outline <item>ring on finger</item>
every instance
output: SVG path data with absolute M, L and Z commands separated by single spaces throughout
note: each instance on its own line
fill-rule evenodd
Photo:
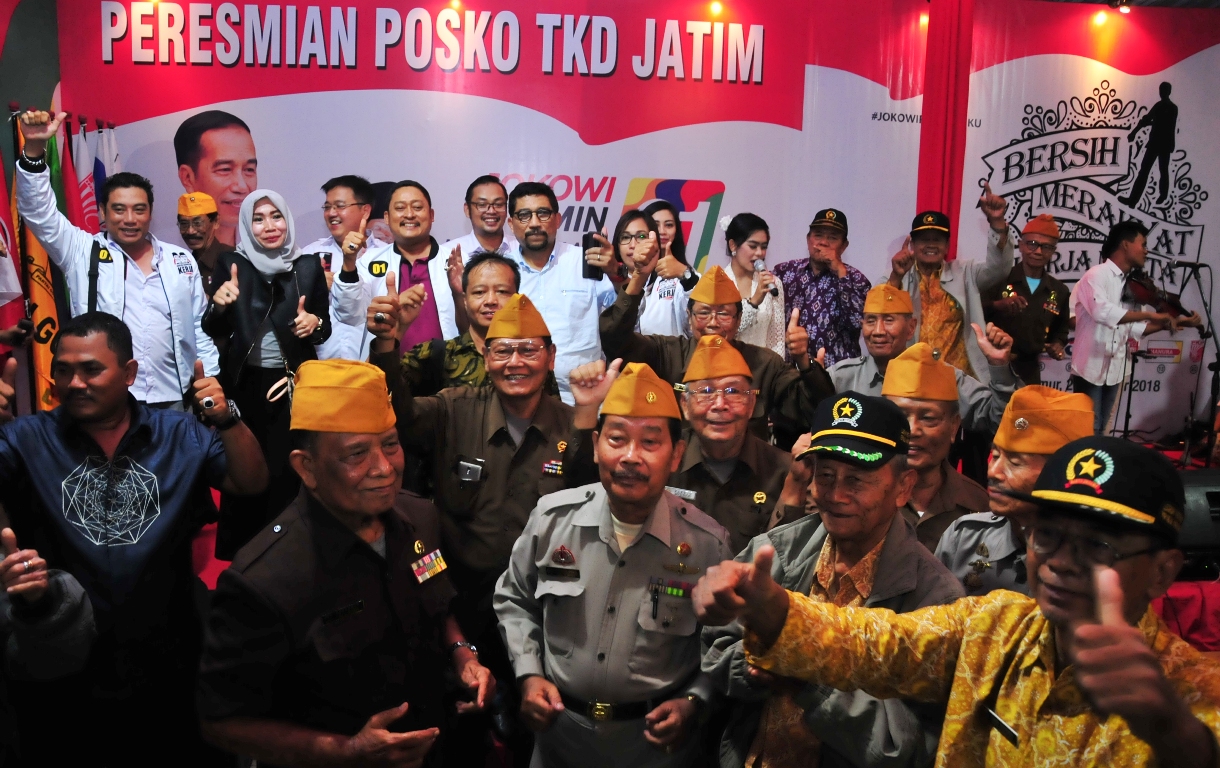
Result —
M 386 322 L 387 318 L 386 314 L 381 312 L 376 312 L 374 315 L 374 322 L 380 324 Z
M 215 405 L 215 400 L 210 396 L 206 396 L 201 401 L 201 406 L 205 409 L 212 409 Z
M 27 560 L 23 562 L 24 568 L 24 572 L 29 572 L 32 568 L 32 560 Z

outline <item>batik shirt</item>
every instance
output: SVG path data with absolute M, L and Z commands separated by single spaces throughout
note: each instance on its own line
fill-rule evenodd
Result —
M 934 350 L 939 352 L 939 359 L 971 376 L 976 377 L 967 355 L 964 334 L 968 330 L 965 325 L 963 307 L 951 294 L 945 291 L 940 281 L 941 272 L 939 268 L 930 274 L 919 273 L 920 304 L 922 312 L 920 327 L 920 340 L 929 344 Z
M 842 690 L 859 689 L 879 698 L 902 697 L 918 701 L 948 705 L 935 763 L 938 768 L 987 765 L 999 767 L 1108 765 L 1134 766 L 1152 763 L 1151 746 L 1132 734 L 1126 721 L 1119 716 L 1099 717 L 1080 692 L 1072 665 L 1055 674 L 1056 654 L 1053 629 L 1032 598 L 1003 590 L 902 614 L 882 609 L 840 608 L 792 592 L 783 632 L 770 648 L 763 648 L 756 635 L 745 634 L 747 662 L 776 674 L 821 683 Z M 1149 608 L 1138 625 L 1176 695 L 1215 736 L 1220 734 L 1220 667 L 1171 633 Z M 998 679 L 1000 689 L 993 709 L 1017 734 L 1015 746 L 981 713 Z
M 819 348 L 826 348 L 825 366 L 829 366 L 840 360 L 859 356 L 861 352 L 859 343 L 865 297 L 872 286 L 864 274 L 850 265 L 846 265 L 847 273 L 843 278 L 828 270 L 820 274 L 814 272 L 807 258 L 780 263 L 772 272 L 783 284 L 785 305 L 784 318 L 785 326 L 794 308 L 800 309 L 799 323 L 809 333 L 809 352 L 815 356 Z

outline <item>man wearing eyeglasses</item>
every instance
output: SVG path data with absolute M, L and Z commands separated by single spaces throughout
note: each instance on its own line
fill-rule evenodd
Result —
M 463 215 L 471 222 L 472 232 L 441 244 L 440 256 L 448 260 L 456 250 L 464 263 L 476 254 L 490 251 L 504 256 L 516 249 L 517 241 L 511 232 L 506 232 L 508 194 L 506 188 L 497 176 L 485 175 L 477 178 L 468 186 L 463 207 Z
M 434 500 L 441 513 L 441 534 L 451 577 L 459 593 L 454 613 L 465 634 L 480 650 L 480 657 L 509 691 L 514 677 L 496 627 L 490 599 L 496 581 L 507 565 L 513 545 L 540 496 L 566 488 L 574 475 L 569 458 L 580 448 L 581 436 L 574 428 L 573 408 L 548 395 L 545 388 L 557 356 L 551 331 L 533 302 L 522 294 L 512 295 L 495 314 L 485 334 L 484 362 L 490 386 L 448 388 L 428 397 L 414 396 L 405 382 L 396 342 L 401 322 L 411 321 L 419 306 L 402 306 L 396 292 L 375 298 L 368 309 L 368 330 L 376 336 L 369 361 L 385 371 L 404 449 L 421 456 L 430 466 Z M 461 764 L 482 764 L 476 759 Z
M 947 707 L 937 752 L 937 765 L 1102 765 L 1215 766 L 1220 759 L 1220 667 L 1171 633 L 1151 609 L 1150 602 L 1166 592 L 1184 562 L 1177 543 L 1185 508 L 1183 485 L 1173 465 L 1159 453 L 1117 438 L 1087 437 L 1065 445 L 1049 459 L 1030 494 L 1013 494 L 1039 508 L 1028 534 L 1027 559 L 1032 598 L 1003 590 L 905 614 L 863 609 L 847 610 L 786 590 L 771 579 L 774 547 L 760 547 L 751 563 L 726 563 L 709 570 L 694 591 L 695 613 L 708 625 L 739 619 L 745 627 L 745 661 L 770 673 L 844 689 L 858 689 L 880 698 L 901 697 Z
M 363 328 L 338 321 L 335 311 L 335 270 L 348 260 L 355 266 L 356 260 L 367 251 L 384 245 L 369 232 L 356 250 L 344 250 L 344 243 L 350 233 L 364 234 L 375 196 L 372 185 L 364 177 L 348 174 L 329 179 L 321 188 L 326 195 L 321 210 L 330 234 L 302 247 L 303 255 L 312 255 L 321 260 L 332 295 L 331 302 L 332 333 L 329 339 L 317 347 L 318 359 L 361 359 L 360 350 Z
M 218 241 L 216 237 L 218 226 L 218 210 L 214 199 L 203 192 L 185 193 L 179 197 L 177 212 L 177 225 L 183 242 L 190 250 L 197 263 L 200 275 L 204 282 L 204 291 L 210 298 L 211 294 L 210 285 L 212 272 L 218 256 L 233 249 Z
M 1046 267 L 1053 258 L 1060 236 L 1059 226 L 1051 214 L 1040 214 L 1027 222 L 1018 241 L 1021 260 L 1011 271 L 1005 280 L 982 290 L 982 300 L 985 317 L 1013 337 L 1013 368 L 1026 384 L 1040 384 L 1040 357 L 1044 352 L 1055 360 L 1063 360 L 1068 339 L 1068 299 L 1070 291 L 1066 285 L 1050 274 Z
M 778 504 L 792 461 L 791 455 L 749 433 L 749 422 L 757 396 L 750 369 L 739 352 L 721 336 L 702 336 L 686 370 L 679 400 L 684 418 L 692 429 L 679 470 L 670 477 L 668 490 L 706 512 L 729 531 L 731 551 L 740 551 L 752 538 L 782 522 L 788 522 L 806 513 L 801 503 L 790 508 Z
M 508 255 L 517 263 L 521 273 L 521 292 L 533 301 L 551 330 L 556 355 L 555 374 L 563 403 L 574 404 L 568 377 L 571 370 L 602 357 L 602 346 L 597 332 L 598 315 L 615 300 L 615 287 L 603 270 L 594 280 L 583 277 L 586 256 L 577 244 L 559 243 L 556 238 L 562 219 L 554 192 L 549 185 L 539 182 L 520 182 L 507 197 L 510 223 L 517 245 Z

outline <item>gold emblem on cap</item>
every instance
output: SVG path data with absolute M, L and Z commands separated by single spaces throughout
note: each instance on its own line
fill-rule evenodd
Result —
M 761 504 L 765 503 L 767 497 L 764 491 L 759 491 L 752 495 L 754 504 Z
M 424 554 L 425 546 L 422 540 L 416 540 L 413 547 L 414 551 L 418 556 Z
M 924 223 L 934 223 L 935 219 L 934 215 L 930 214 L 926 214 L 924 218 Z
M 932 349 L 932 355 L 933 359 L 939 361 L 941 356 L 941 349 Z
M 718 336 L 714 336 L 711 341 L 708 341 L 709 345 L 718 347 L 722 345 L 724 341 L 723 337 Z
M 826 212 L 825 218 L 829 220 L 834 220 L 836 217 L 835 211 L 831 210 Z
M 565 441 L 558 441 L 557 448 L 558 452 L 563 453 L 567 448 L 569 444 Z
M 858 422 L 862 415 L 863 407 L 861 403 L 854 398 L 845 397 L 840 399 L 834 404 L 831 414 L 833 418 L 831 426 L 833 427 L 843 423 L 847 423 L 854 428 L 858 428 Z
M 1025 430 L 1029 428 L 1029 424 L 1028 420 L 1023 417 L 1017 418 L 1014 425 L 1017 430 Z
M 688 556 L 692 553 L 692 548 L 690 544 L 686 542 L 680 542 L 675 548 L 676 553 L 684 558 Z
M 645 396 L 645 400 L 649 403 L 653 403 L 656 401 L 657 397 L 655 393 L 651 391 L 648 391 Z

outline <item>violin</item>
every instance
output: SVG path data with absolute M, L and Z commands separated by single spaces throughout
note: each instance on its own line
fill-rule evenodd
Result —
M 1151 277 L 1141 269 L 1137 267 L 1131 270 L 1127 277 L 1126 292 L 1130 300 L 1140 304 L 1153 306 L 1157 313 L 1167 314 L 1173 317 L 1188 316 L 1192 313 L 1182 305 L 1179 294 L 1169 293 L 1155 283 Z

